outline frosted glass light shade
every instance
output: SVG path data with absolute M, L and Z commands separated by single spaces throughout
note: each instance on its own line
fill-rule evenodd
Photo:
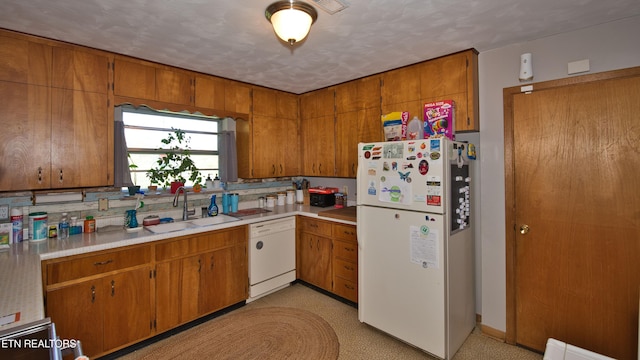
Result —
M 317 13 L 313 7 L 305 3 L 297 1 L 279 1 L 269 6 L 266 11 L 265 15 L 272 25 L 277 36 L 291 45 L 302 40 L 308 35 L 311 26 L 317 17 Z

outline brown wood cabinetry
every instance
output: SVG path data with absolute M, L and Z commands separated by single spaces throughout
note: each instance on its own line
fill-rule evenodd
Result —
M 303 175 L 308 176 L 335 176 L 335 125 L 334 121 L 335 115 L 334 88 L 326 88 L 301 95 L 300 101 L 301 105 L 301 129 L 302 171 Z
M 28 190 L 104 186 L 113 185 L 113 111 L 109 105 L 108 87 L 110 74 L 109 66 L 110 60 L 106 53 L 94 51 L 84 51 L 78 47 L 59 47 L 16 36 L 0 36 L 1 51 L 6 53 L 0 63 L 0 95 L 4 100 L 0 115 L 4 131 L 0 134 L 1 152 L 5 160 L 0 167 L 0 191 Z
M 455 132 L 474 131 L 479 131 L 478 108 L 478 100 L 477 52 L 472 49 L 387 72 L 382 75 L 383 80 L 382 91 L 382 114 L 397 111 L 409 111 L 411 119 L 415 116 L 424 120 L 423 107 L 425 103 L 449 99 L 455 100 L 456 109 L 455 114 L 456 118 L 455 127 Z
M 94 357 L 104 355 L 234 304 L 244 301 L 248 296 L 247 227 L 240 226 L 193 235 L 164 240 L 155 243 L 43 261 L 42 268 L 45 293 L 46 315 L 52 318 L 61 337 L 81 340 L 85 354 Z
M 357 144 L 360 142 L 383 141 L 380 120 L 380 76 L 372 76 L 335 86 L 336 101 L 335 138 L 336 176 L 343 177 L 355 177 L 357 165 Z
M 225 88 L 226 80 L 212 76 L 201 75 L 199 74 L 195 76 L 195 106 L 197 107 L 213 109 L 226 109 L 225 104 Z
M 156 246 L 156 315 L 157 331 L 162 332 L 238 302 L 245 300 L 248 296 L 248 268 L 246 247 L 247 241 L 246 225 L 192 236 L 187 236 L 162 242 Z
M 121 57 L 116 57 L 114 65 L 114 95 L 124 97 L 153 100 L 166 103 L 187 105 L 188 106 L 193 105 L 194 101 L 194 89 L 195 77 L 192 73 L 185 71 L 162 66 L 154 66 L 153 64 L 132 59 L 128 60 Z
M 354 302 L 357 302 L 357 249 L 356 230 L 355 226 L 299 216 L 297 224 L 298 228 L 297 259 L 297 273 L 299 279 Z
M 96 255 L 82 256 L 51 260 L 43 262 L 46 296 L 46 313 L 56 325 L 57 332 L 61 338 L 81 340 L 84 354 L 92 357 L 109 352 L 150 336 L 153 322 L 152 285 L 151 247 L 148 245 L 118 250 L 102 252 Z
M 293 176 L 299 175 L 299 140 L 298 101 L 296 95 L 263 88 L 253 88 L 253 119 L 242 130 L 250 133 L 240 135 L 252 146 L 251 156 L 250 177 L 259 178 Z

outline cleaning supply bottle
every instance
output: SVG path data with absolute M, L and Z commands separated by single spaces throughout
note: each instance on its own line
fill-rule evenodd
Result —
M 218 189 L 221 188 L 221 184 L 220 177 L 219 179 L 217 172 L 213 181 L 213 187 L 214 189 Z
M 213 190 L 214 188 L 214 184 L 210 176 L 210 174 L 209 173 L 205 181 L 205 186 L 208 191 Z
M 216 195 L 212 195 L 210 204 L 208 208 L 208 216 L 217 216 L 218 214 L 218 207 L 216 203 Z
M 423 139 L 424 135 L 423 123 L 422 122 L 417 116 L 414 116 L 412 120 L 410 120 L 407 126 L 407 140 L 410 140 Z

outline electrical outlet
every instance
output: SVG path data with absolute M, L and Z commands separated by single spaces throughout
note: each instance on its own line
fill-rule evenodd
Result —
M 9 218 L 9 205 L 0 205 L 0 220 L 8 220 Z
M 348 195 L 348 186 L 345 185 L 344 184 L 342 193 L 346 196 Z

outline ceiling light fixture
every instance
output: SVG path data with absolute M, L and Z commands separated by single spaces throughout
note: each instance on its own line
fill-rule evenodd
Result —
M 317 11 L 310 5 L 302 1 L 290 0 L 288 1 L 278 1 L 268 6 L 265 12 L 265 16 L 272 25 L 278 37 L 292 46 L 306 37 L 310 30 L 311 25 L 317 20 Z

